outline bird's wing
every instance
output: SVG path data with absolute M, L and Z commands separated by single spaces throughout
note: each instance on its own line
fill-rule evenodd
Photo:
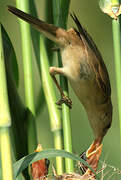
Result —
M 90 63 L 95 74 L 98 85 L 103 92 L 106 97 L 109 97 L 111 94 L 111 89 L 110 84 L 109 77 L 106 67 L 104 63 L 101 55 L 96 45 L 90 36 L 82 26 L 74 13 L 74 15 L 71 14 L 72 19 L 73 19 L 77 26 L 78 30 L 80 34 L 80 38 L 82 36 L 84 40 L 85 40 L 92 51 L 96 57 L 95 59 L 94 57 Z M 86 45 L 85 48 L 87 48 Z M 82 38 L 81 39 L 82 41 Z

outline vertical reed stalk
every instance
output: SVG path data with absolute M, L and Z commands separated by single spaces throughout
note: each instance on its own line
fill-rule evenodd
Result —
M 120 32 L 121 34 L 120 27 L 120 23 L 119 19 L 117 20 L 113 20 L 112 23 L 113 37 L 114 51 L 115 67 L 116 79 L 117 93 L 118 109 L 119 114 L 120 128 L 120 139 L 121 137 L 121 39 Z
M 54 24 L 58 26 L 66 29 L 68 13 L 69 10 L 70 0 L 53 0 L 53 12 Z M 72 152 L 72 144 L 71 127 L 70 116 L 69 107 L 67 105 L 63 104 L 62 107 L 62 113 L 63 125 L 64 143 L 64 149 L 69 152 Z M 66 78 L 64 77 L 60 77 L 60 84 L 63 90 L 65 95 L 68 96 L 68 83 Z M 69 173 L 73 172 L 74 171 L 73 166 L 73 161 L 70 159 L 66 158 L 65 161 L 66 172 Z M 62 66 L 61 55 L 60 57 L 60 52 L 58 52 L 58 56 L 59 64 L 60 68 Z
M 40 38 L 40 64 L 42 80 L 43 88 L 47 104 L 50 118 L 51 129 L 53 133 L 54 137 L 54 141 L 55 149 L 61 149 L 63 148 L 62 144 L 62 140 L 61 119 L 60 113 L 55 103 L 57 100 L 55 94 L 54 88 L 53 87 L 52 80 L 49 73 L 49 62 L 47 54 L 44 40 L 43 36 L 41 37 Z M 56 160 L 57 174 L 62 174 L 63 172 L 63 162 L 61 157 L 57 157 Z
M 8 98 L 7 88 L 6 81 L 6 76 L 5 67 L 4 58 L 3 45 L 2 38 L 1 27 L 1 23 L 0 26 L 0 78 L 1 76 L 0 85 L 0 120 L 0 150 L 1 154 L 2 168 L 2 174 L 3 180 L 13 180 L 12 162 L 11 153 L 10 141 L 9 132 L 9 128 L 11 124 L 11 120 L 9 107 Z
M 113 37 L 114 53 L 115 70 L 116 78 L 116 86 L 117 94 L 118 110 L 119 114 L 120 130 L 120 139 L 121 137 L 121 38 L 120 21 L 118 16 L 117 19 L 115 19 L 112 20 L 112 27 Z M 119 0 L 108 0 L 110 1 L 104 0 L 100 0 L 100 4 L 99 2 L 100 7 L 105 14 L 106 12 L 109 16 L 113 17 L 115 14 L 115 18 L 116 18 L 116 16 L 120 11 L 120 5 L 121 1 Z M 111 13 L 112 11 L 112 15 Z
M 26 105 L 29 111 L 28 114 L 29 115 L 28 120 L 28 125 L 27 123 L 28 131 L 28 146 L 29 152 L 33 152 L 36 148 L 37 144 L 36 132 L 35 121 L 35 108 L 34 101 L 33 84 L 33 80 L 32 63 L 32 53 L 31 38 L 30 25 L 27 23 L 19 19 L 20 25 L 21 34 L 22 48 L 23 61 L 24 73 L 24 79 L 25 93 L 25 97 Z M 25 0 L 23 1 L 17 0 L 16 3 L 18 8 L 28 13 L 29 13 L 29 0 Z

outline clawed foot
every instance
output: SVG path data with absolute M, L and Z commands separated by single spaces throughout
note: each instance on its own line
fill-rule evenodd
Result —
M 64 103 L 70 108 L 72 108 L 72 102 L 70 98 L 64 95 L 65 96 L 61 96 L 63 97 L 55 104 L 60 105 L 62 105 Z

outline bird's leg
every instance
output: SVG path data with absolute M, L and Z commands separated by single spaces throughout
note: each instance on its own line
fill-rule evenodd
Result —
M 66 96 L 65 95 L 62 89 L 58 83 L 57 79 L 56 79 L 55 75 L 58 74 L 64 75 L 63 68 L 54 67 L 50 67 L 50 71 L 49 69 L 50 74 L 58 89 L 61 95 L 61 99 L 55 104 L 60 105 L 62 105 L 64 103 L 69 106 L 70 109 L 72 106 L 72 102 L 70 98 Z

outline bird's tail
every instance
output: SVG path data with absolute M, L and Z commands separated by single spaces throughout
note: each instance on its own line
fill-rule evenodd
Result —
M 63 29 L 47 23 L 41 20 L 26 13 L 14 7 L 10 6 L 8 6 L 8 10 L 12 13 L 17 16 L 21 19 L 27 22 L 32 25 L 32 26 L 43 34 L 49 39 L 63 46 L 64 44 L 64 40 L 66 36 L 66 31 Z

